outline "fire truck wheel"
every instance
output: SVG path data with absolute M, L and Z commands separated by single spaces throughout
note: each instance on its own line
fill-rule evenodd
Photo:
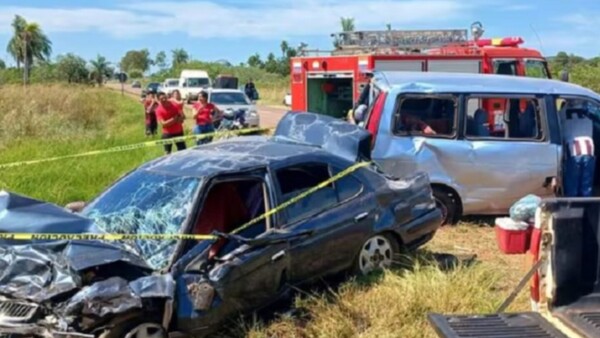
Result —
M 433 189 L 433 196 L 435 200 L 437 207 L 441 210 L 443 218 L 442 225 L 453 225 L 457 223 L 457 216 L 458 208 L 455 195 L 446 190 L 435 187 Z

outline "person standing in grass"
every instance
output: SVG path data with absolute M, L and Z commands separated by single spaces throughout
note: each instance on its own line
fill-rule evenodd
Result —
M 162 127 L 162 139 L 168 139 L 180 137 L 184 135 L 183 123 L 184 119 L 183 113 L 179 107 L 170 100 L 169 100 L 165 92 L 160 92 L 158 95 L 158 99 L 159 105 L 156 111 L 157 119 Z M 177 150 L 182 150 L 186 149 L 186 145 L 185 141 L 176 142 Z M 173 145 L 170 143 L 164 145 L 165 153 L 170 155 Z
M 198 100 L 193 106 L 194 113 L 193 118 L 197 121 L 193 131 L 195 135 L 214 133 L 215 130 L 213 122 L 220 120 L 222 113 L 216 106 L 208 101 L 208 93 L 204 91 L 199 93 Z M 197 145 L 208 143 L 212 141 L 212 137 L 206 137 L 196 140 Z
M 176 89 L 172 91 L 170 100 L 179 107 L 183 113 L 184 102 L 182 99 L 182 97 L 180 91 L 177 89 Z
M 156 110 L 159 105 L 154 92 L 149 92 L 143 104 L 144 106 L 145 116 L 146 136 L 152 136 L 156 135 L 158 127 L 157 122 L 156 114 Z

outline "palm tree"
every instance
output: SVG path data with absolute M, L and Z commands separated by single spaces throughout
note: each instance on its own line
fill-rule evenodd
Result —
M 105 76 L 109 76 L 111 72 L 110 66 L 110 62 L 108 62 L 104 56 L 98 55 L 96 59 L 90 61 L 91 67 L 92 69 L 90 75 L 92 80 L 96 81 L 99 86 L 102 86 Z
M 15 60 L 19 69 L 24 58 L 23 53 L 21 32 L 22 32 L 27 24 L 26 20 L 22 16 L 16 15 L 12 23 L 13 31 L 14 33 L 7 46 L 7 51 Z
M 280 45 L 280 47 L 282 52 L 282 56 L 285 58 L 286 55 L 288 50 L 289 50 L 289 45 L 287 41 L 283 40 Z
M 36 23 L 28 23 L 25 19 L 20 16 L 16 15 L 12 24 L 14 31 L 13 36 L 9 42 L 6 50 L 11 54 L 17 63 L 18 68 L 23 62 L 24 70 L 23 78 L 26 85 L 29 79 L 29 73 L 34 61 L 47 61 L 50 57 L 52 49 L 51 42 L 43 32 L 40 26 Z
M 180 64 L 184 64 L 188 62 L 189 60 L 189 56 L 187 52 L 183 49 L 180 48 L 172 50 L 172 59 L 173 67 L 175 67 Z
M 342 17 L 341 16 L 340 21 L 342 27 L 342 31 L 345 32 L 351 32 L 355 30 L 354 19 L 355 18 L 346 18 Z

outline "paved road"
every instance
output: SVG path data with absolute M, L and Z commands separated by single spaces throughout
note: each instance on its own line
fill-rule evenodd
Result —
M 258 105 L 257 108 L 260 118 L 260 126 L 266 128 L 274 128 L 287 110 L 285 107 L 278 106 L 274 106 Z M 141 88 L 132 88 L 130 84 L 125 84 L 124 89 L 126 93 L 139 98 L 141 94 Z M 118 83 L 108 83 L 105 85 L 109 88 L 121 91 L 121 85 Z

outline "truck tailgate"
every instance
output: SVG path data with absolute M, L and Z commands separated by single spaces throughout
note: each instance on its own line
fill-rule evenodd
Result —
M 518 338 L 522 337 L 539 338 L 568 338 L 555 328 L 545 319 L 540 314 L 532 312 L 526 312 L 524 313 L 505 313 L 485 315 L 453 315 L 429 314 L 428 318 L 430 322 L 435 329 L 439 337 L 446 338 L 480 337 L 509 338 Z

